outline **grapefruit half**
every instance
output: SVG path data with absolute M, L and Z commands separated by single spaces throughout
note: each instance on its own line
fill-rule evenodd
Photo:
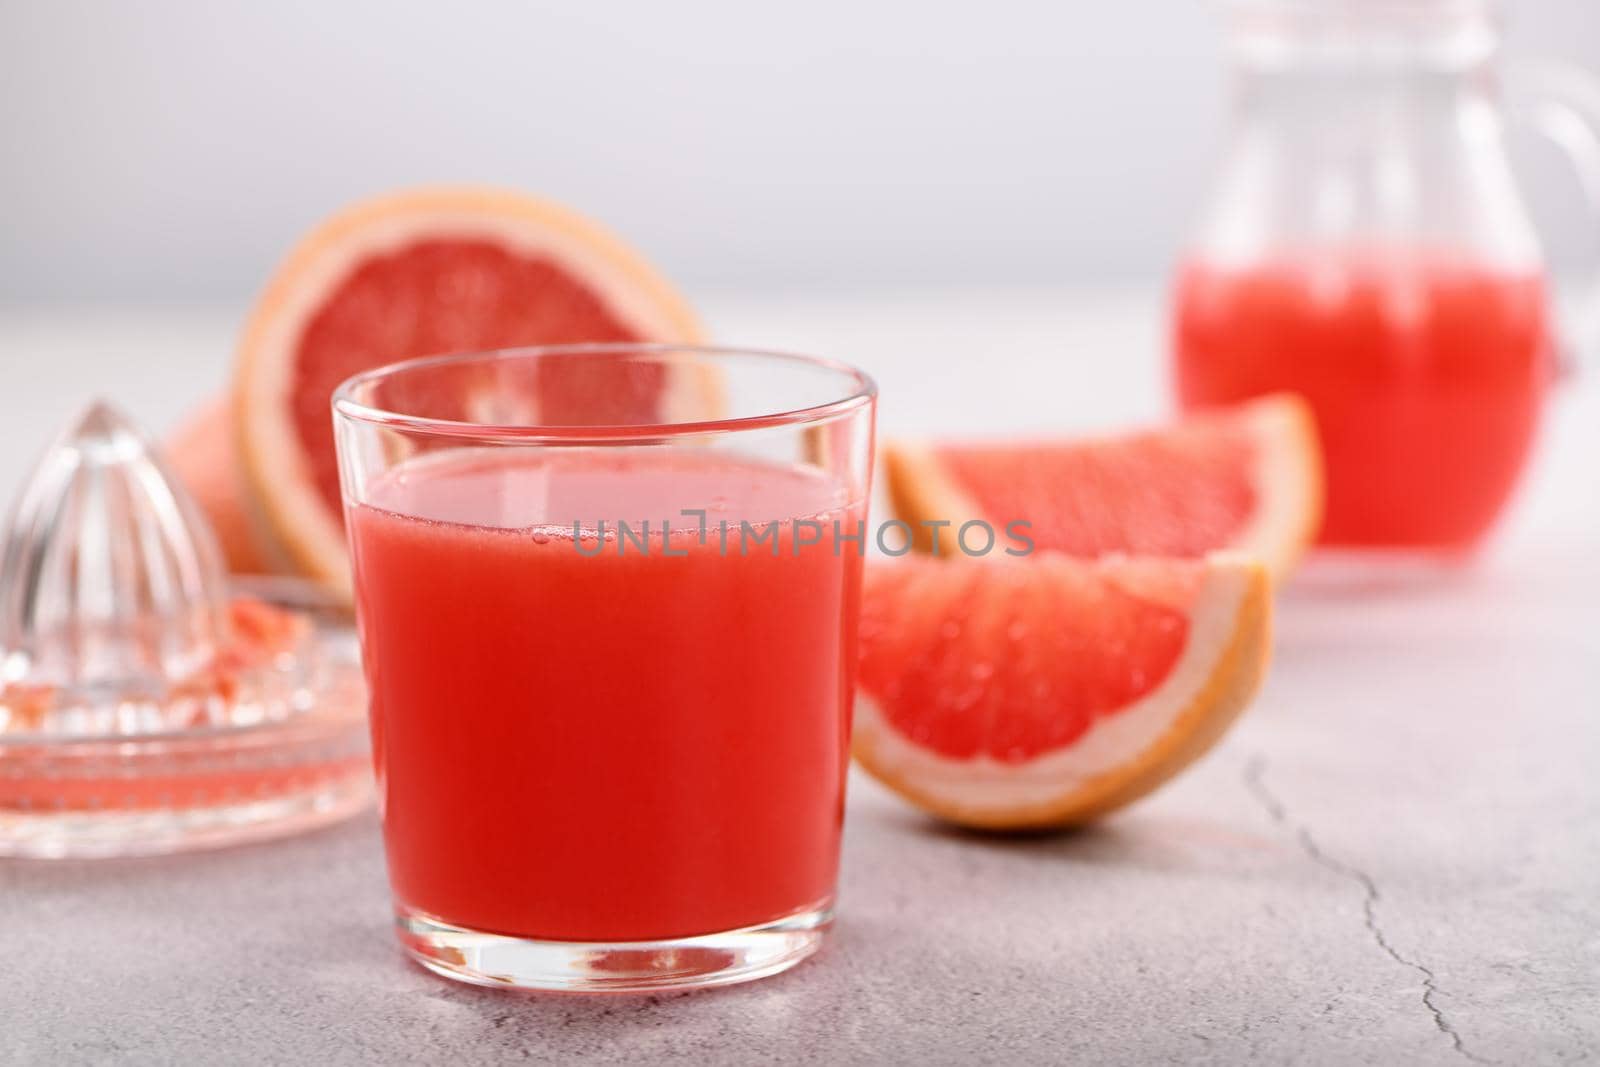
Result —
M 1030 523 L 1027 533 L 1036 547 L 1089 558 L 1111 553 L 1198 558 L 1213 550 L 1236 549 L 1264 560 L 1275 577 L 1283 578 L 1316 535 L 1322 512 L 1322 470 L 1314 423 L 1308 406 L 1297 396 L 1282 393 L 1230 409 L 1198 415 L 1164 428 L 1100 438 L 1022 441 L 1001 443 L 887 442 L 884 458 L 889 491 L 896 513 L 913 525 L 915 544 L 925 552 L 934 548 L 931 521 L 948 520 L 944 543 L 968 520 L 982 519 L 1000 531 L 1016 519 Z
M 226 397 L 215 397 L 193 412 L 169 434 L 162 447 L 163 456 L 207 516 L 230 571 L 239 574 L 269 574 L 280 569 L 283 561 L 273 558 L 273 546 L 261 530 L 241 476 L 231 406 Z
M 918 557 L 869 564 L 864 585 L 853 752 L 868 772 L 923 809 L 957 824 L 1001 830 L 1081 824 L 1137 799 L 1187 766 L 1214 744 L 1250 700 L 1264 672 L 1270 645 L 1270 584 L 1263 566 L 1228 552 L 1194 560 L 1111 557 L 1095 562 L 1046 552 L 1030 558 L 981 563 Z
M 503 190 L 442 186 L 403 192 L 358 203 L 329 219 L 306 236 L 279 267 L 249 316 L 239 347 L 232 396 L 239 461 L 263 533 L 290 566 L 348 597 L 350 588 L 330 407 L 331 392 L 342 380 L 359 371 L 411 357 L 533 344 L 621 341 L 689 343 L 701 339 L 700 325 L 684 300 L 636 252 L 597 225 L 554 203 Z M 652 422 L 652 413 L 672 407 L 673 382 L 602 396 L 598 421 Z M 588 420 L 595 420 L 595 396 L 584 396 Z

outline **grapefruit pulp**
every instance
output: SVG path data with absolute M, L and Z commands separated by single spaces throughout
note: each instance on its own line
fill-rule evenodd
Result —
M 924 522 L 948 520 L 945 543 L 964 522 L 982 518 L 999 531 L 1015 520 L 1026 520 L 1035 546 L 1089 559 L 1112 552 L 1197 559 L 1214 550 L 1235 549 L 1263 559 L 1275 577 L 1283 578 L 1316 534 L 1321 517 L 1322 477 L 1315 428 L 1308 407 L 1297 396 L 1282 394 L 1190 418 L 1164 428 L 1101 438 L 981 443 L 890 441 L 884 447 L 889 494 L 898 516 L 912 523 L 919 549 L 931 550 L 933 532 Z
M 1249 702 L 1265 669 L 1270 645 L 1270 586 L 1263 566 L 1226 552 L 1195 560 L 1113 557 L 1091 562 L 1051 552 L 1029 558 L 978 562 L 917 557 L 868 564 L 863 593 L 853 752 L 866 770 L 918 806 L 957 824 L 1005 830 L 1080 824 L 1130 802 L 1155 788 L 1205 752 Z

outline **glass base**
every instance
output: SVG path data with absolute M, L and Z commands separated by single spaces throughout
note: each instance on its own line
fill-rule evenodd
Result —
M 400 907 L 396 910 L 396 926 L 402 943 L 414 960 L 439 975 L 476 985 L 527 990 L 624 993 L 708 987 L 740 983 L 784 972 L 816 952 L 833 920 L 832 900 L 761 925 L 705 935 L 650 941 L 608 943 L 536 940 L 473 931 Z

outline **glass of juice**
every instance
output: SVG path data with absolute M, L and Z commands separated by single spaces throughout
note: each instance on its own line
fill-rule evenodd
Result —
M 778 973 L 815 952 L 831 922 L 839 854 L 876 395 L 871 378 L 843 364 L 783 354 L 695 347 L 610 344 L 522 349 L 414 360 L 357 375 L 334 393 L 335 423 L 385 842 L 399 936 L 411 955 L 432 971 L 478 984 L 552 990 L 633 990 L 725 984 Z
M 1173 370 L 1178 397 L 1187 408 L 1229 404 L 1280 390 L 1300 393 L 1317 417 L 1326 470 L 1324 546 L 1450 556 L 1477 545 L 1504 509 L 1530 452 L 1557 360 L 1545 263 L 1504 147 L 1509 113 L 1558 118 L 1563 131 L 1600 150 L 1600 115 L 1583 102 L 1593 98 L 1593 80 L 1567 71 L 1526 80 L 1511 99 L 1502 95 L 1498 10 L 1487 0 L 1419 0 L 1405 4 L 1233 0 L 1227 6 L 1234 92 L 1231 128 L 1215 184 L 1176 281 L 1172 323 Z M 1578 151 L 1573 161 L 1591 171 L 1600 151 Z

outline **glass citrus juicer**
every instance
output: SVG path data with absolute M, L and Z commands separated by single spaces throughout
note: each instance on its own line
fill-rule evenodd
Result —
M 47 451 L 16 499 L 0 556 L 0 856 L 110 856 L 166 852 L 278 835 L 331 821 L 359 810 L 370 794 L 364 691 L 353 632 L 338 610 L 303 582 L 276 579 L 245 589 L 231 583 L 205 520 L 138 430 L 110 407 L 97 402 L 81 413 Z
M 1567 150 L 1594 210 L 1580 223 L 1600 234 L 1600 83 L 1582 71 L 1525 63 L 1502 65 L 1497 5 L 1485 0 L 1235 0 L 1225 5 L 1232 72 L 1232 119 L 1215 179 L 1178 273 L 1172 317 L 1173 374 L 1179 399 L 1188 408 L 1227 404 L 1279 390 L 1300 393 L 1317 419 L 1326 465 L 1324 546 L 1440 559 L 1477 546 L 1505 506 L 1529 455 L 1551 381 L 1566 354 L 1595 344 L 1600 323 L 1600 274 L 1589 280 L 1558 329 L 1545 260 L 1505 148 L 1509 119 L 1523 117 Z

